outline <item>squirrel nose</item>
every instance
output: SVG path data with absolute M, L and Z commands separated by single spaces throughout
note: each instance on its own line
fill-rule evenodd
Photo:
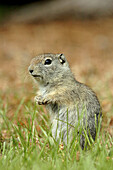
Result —
M 32 75 L 33 70 L 29 70 L 29 71 Z

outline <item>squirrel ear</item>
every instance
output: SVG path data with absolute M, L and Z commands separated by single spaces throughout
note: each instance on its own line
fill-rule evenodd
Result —
M 63 54 L 59 54 L 58 56 L 59 60 L 62 65 L 66 62 L 65 56 Z

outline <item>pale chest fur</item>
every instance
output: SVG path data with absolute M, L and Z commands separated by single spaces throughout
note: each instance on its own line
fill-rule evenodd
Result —
M 57 141 L 60 138 L 62 138 L 65 143 L 67 143 L 67 128 L 68 128 L 68 132 L 69 136 L 72 136 L 72 132 L 77 124 L 78 124 L 78 116 L 77 109 L 73 104 L 73 108 L 72 105 L 70 107 L 65 105 L 58 106 L 57 104 L 50 104 L 46 106 L 46 107 L 49 112 L 51 117 L 52 127 L 52 135 Z M 68 125 L 68 127 L 66 126 Z M 68 124 L 67 123 L 68 121 Z

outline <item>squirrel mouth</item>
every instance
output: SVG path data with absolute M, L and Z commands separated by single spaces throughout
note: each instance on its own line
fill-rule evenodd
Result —
M 40 75 L 33 75 L 33 74 L 31 75 L 35 78 L 39 78 L 40 79 L 41 78 L 42 79 L 44 78 Z
M 31 75 L 34 77 L 42 77 L 39 75 Z

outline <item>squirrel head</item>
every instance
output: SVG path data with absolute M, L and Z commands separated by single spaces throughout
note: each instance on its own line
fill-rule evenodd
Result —
M 48 84 L 55 85 L 58 83 L 63 83 L 64 78 L 66 81 L 70 75 L 71 71 L 68 63 L 64 55 L 62 54 L 42 54 L 38 56 L 31 60 L 31 63 L 28 69 L 30 74 L 40 83 L 46 85 Z

